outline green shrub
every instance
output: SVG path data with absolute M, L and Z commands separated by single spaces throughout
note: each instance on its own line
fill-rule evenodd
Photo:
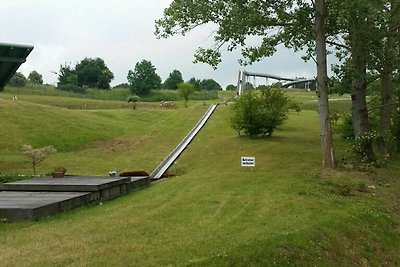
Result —
M 301 106 L 296 102 L 291 101 L 289 104 L 288 108 L 291 110 L 292 110 L 298 113 L 301 111 Z
M 233 106 L 233 116 L 231 119 L 231 125 L 239 134 L 243 131 L 247 135 L 252 137 L 259 136 L 270 136 L 277 127 L 284 123 L 287 118 L 287 114 L 289 107 L 289 100 L 284 91 L 280 89 L 274 89 L 266 87 L 260 88 L 260 93 L 255 92 L 254 90 L 250 90 L 240 96 Z
M 351 114 L 345 113 L 334 113 L 331 117 L 332 127 L 334 132 L 340 135 L 341 138 L 345 139 L 354 138 L 354 134 L 353 125 Z
M 390 137 L 382 137 L 376 131 L 371 131 L 359 137 L 353 138 L 347 138 L 348 146 L 345 152 L 345 155 L 342 160 L 345 165 L 362 170 L 368 171 L 372 167 L 380 167 L 384 166 L 388 164 L 388 158 L 386 155 L 380 156 L 379 153 L 374 153 L 374 150 L 378 150 L 383 141 L 389 142 L 391 140 L 385 138 L 392 138 Z

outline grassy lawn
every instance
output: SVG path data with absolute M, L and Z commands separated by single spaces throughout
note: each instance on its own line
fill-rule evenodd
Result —
M 148 188 L 102 204 L 81 208 L 40 221 L 14 224 L 0 224 L 0 261 L 2 266 L 275 266 L 400 266 L 400 238 L 399 234 L 400 212 L 400 162 L 395 162 L 388 168 L 365 173 L 346 170 L 320 171 L 321 159 L 319 141 L 318 115 L 313 109 L 290 114 L 289 121 L 270 138 L 254 139 L 238 136 L 229 126 L 230 107 L 221 105 L 204 128 L 172 168 L 180 176 L 153 185 Z M 172 110 L 147 109 L 134 111 L 129 109 L 93 110 L 66 109 L 25 101 L 14 102 L 0 98 L 0 117 L 3 125 L 2 134 L 0 167 L 12 171 L 29 171 L 17 149 L 22 142 L 37 145 L 53 144 L 61 151 L 39 165 L 43 173 L 54 163 L 62 163 L 77 173 L 103 174 L 117 163 L 123 168 L 146 169 L 153 167 L 184 135 L 207 108 L 200 103 Z M 256 156 L 256 168 L 240 167 L 240 156 Z M 61 120 L 67 130 L 48 130 L 44 127 Z M 361 184 L 375 186 L 375 189 L 358 190 Z
M 127 107 L 123 109 L 109 109 L 118 107 L 118 102 L 112 102 L 91 100 L 92 105 L 99 109 L 94 110 L 80 109 L 81 99 L 62 98 L 35 96 L 25 96 L 14 102 L 8 97 L 0 98 L 0 114 L 1 122 L 0 135 L 4 137 L 0 142 L 0 172 L 4 174 L 32 174 L 32 169 L 19 150 L 23 144 L 29 144 L 35 147 L 52 145 L 59 151 L 38 165 L 38 174 L 50 173 L 54 167 L 63 166 L 67 169 L 67 174 L 78 174 L 105 175 L 117 165 L 120 171 L 135 170 L 144 170 L 151 171 L 186 134 L 190 130 L 208 107 L 194 103 L 184 110 L 192 116 L 182 116 L 183 104 L 179 103 L 177 109 L 161 109 L 155 104 L 140 103 L 137 110 Z M 63 104 L 67 105 L 70 109 L 60 108 Z M 55 100 L 51 106 L 46 104 Z

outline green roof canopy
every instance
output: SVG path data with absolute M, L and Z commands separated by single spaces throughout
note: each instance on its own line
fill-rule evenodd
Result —
M 0 91 L 1 91 L 18 69 L 22 63 L 26 62 L 26 59 L 33 49 L 35 47 L 31 46 L 14 44 L 0 43 Z

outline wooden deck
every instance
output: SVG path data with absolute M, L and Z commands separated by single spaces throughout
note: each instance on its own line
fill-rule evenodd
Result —
M 49 178 L 41 178 L 7 183 L 0 185 L 0 214 L 0 218 L 12 222 L 31 220 L 37 220 L 44 217 L 52 215 L 80 206 L 98 201 L 102 201 L 114 198 L 128 193 L 135 188 L 146 186 L 150 184 L 150 177 L 66 177 L 61 179 Z

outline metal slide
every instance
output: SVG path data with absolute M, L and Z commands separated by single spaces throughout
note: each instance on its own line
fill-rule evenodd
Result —
M 151 180 L 159 180 L 162 176 L 180 155 L 193 139 L 202 128 L 210 117 L 214 111 L 217 107 L 217 105 L 213 104 L 202 117 L 193 129 L 189 133 L 173 151 L 156 167 L 150 175 Z

